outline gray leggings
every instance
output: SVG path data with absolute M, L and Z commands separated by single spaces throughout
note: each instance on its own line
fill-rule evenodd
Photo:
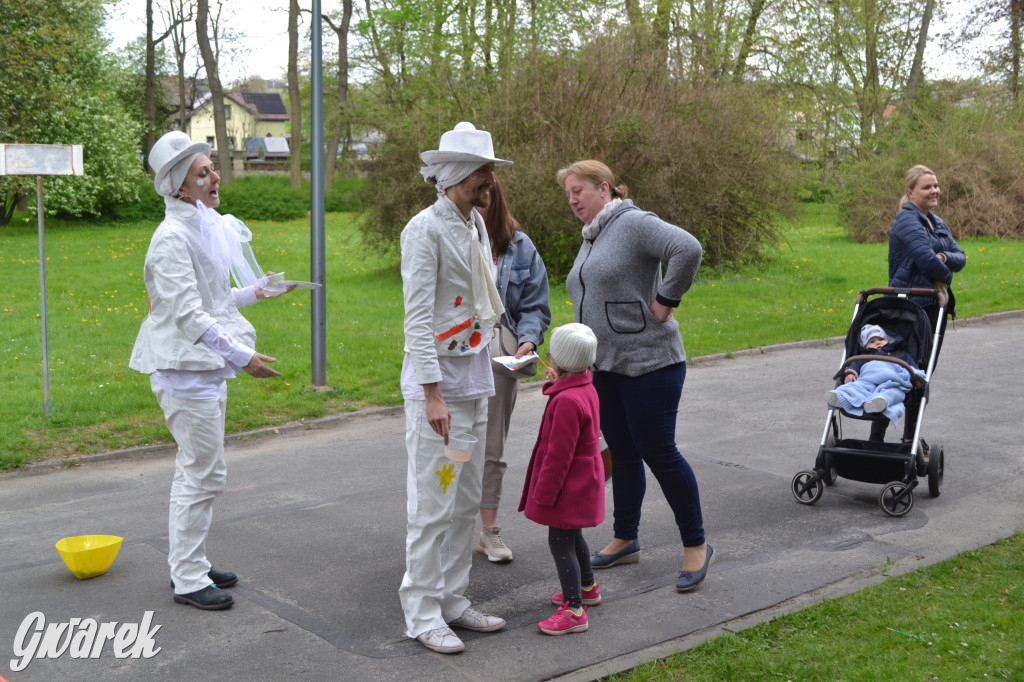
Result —
M 564 529 L 549 527 L 549 547 L 555 562 L 564 600 L 574 609 L 583 607 L 581 585 L 594 585 L 594 575 L 590 561 L 590 552 L 581 529 Z

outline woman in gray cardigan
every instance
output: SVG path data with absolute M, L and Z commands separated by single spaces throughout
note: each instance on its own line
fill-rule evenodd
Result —
M 638 530 L 646 484 L 645 462 L 656 477 L 674 513 L 684 546 L 683 566 L 677 582 L 678 591 L 690 591 L 702 582 L 715 555 L 713 547 L 705 541 L 698 487 L 693 471 L 675 444 L 675 426 L 686 369 L 686 358 L 678 326 L 672 314 L 695 277 L 703 253 L 699 242 L 687 232 L 637 208 L 627 197 L 626 186 L 616 186 L 611 170 L 599 160 L 578 161 L 558 172 L 557 181 L 566 193 L 570 207 L 583 223 L 583 242 L 567 280 L 577 322 L 588 325 L 599 338 L 593 380 L 600 402 L 601 429 L 612 456 L 614 539 L 590 559 L 595 569 L 640 561 Z M 668 263 L 663 278 L 662 262 Z

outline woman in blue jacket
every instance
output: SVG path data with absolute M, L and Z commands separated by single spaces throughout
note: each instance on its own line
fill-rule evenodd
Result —
M 938 205 L 940 190 L 935 172 L 922 165 L 916 165 L 907 172 L 904 193 L 901 199 L 900 209 L 891 227 L 888 258 L 889 268 L 889 287 L 941 289 L 947 296 L 946 315 L 939 319 L 939 305 L 934 299 L 926 297 L 909 297 L 922 306 L 932 324 L 932 330 L 939 330 L 938 346 L 935 351 L 936 359 L 941 348 L 947 316 L 955 317 L 955 297 L 950 287 L 955 273 L 963 269 L 966 264 L 966 255 L 957 244 L 945 222 L 931 211 Z M 917 420 L 917 406 L 908 401 L 903 440 L 907 442 L 912 439 Z M 872 423 L 871 440 L 882 440 L 886 423 L 880 420 Z
M 946 313 L 955 319 L 955 298 L 950 287 L 954 273 L 959 272 L 966 264 L 966 256 L 954 239 L 946 223 L 931 212 L 938 204 L 940 193 L 938 181 L 933 171 L 920 164 L 907 171 L 904 195 L 901 200 L 900 209 L 891 227 L 889 245 L 889 286 L 937 289 L 943 290 L 948 298 Z M 928 315 L 933 331 L 940 322 L 940 346 L 946 320 L 938 320 L 939 305 L 932 298 L 910 297 L 921 305 Z

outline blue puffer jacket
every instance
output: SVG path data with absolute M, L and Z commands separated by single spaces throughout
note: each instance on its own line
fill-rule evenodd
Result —
M 889 251 L 889 287 L 933 288 L 936 281 L 951 283 L 955 272 L 962 270 L 966 264 L 966 255 L 955 241 L 949 228 L 942 219 L 930 212 L 926 215 L 916 205 L 907 201 L 896 217 L 890 230 Z M 950 290 L 950 299 L 947 305 L 947 313 L 955 318 L 955 300 Z M 933 301 L 927 297 L 910 297 L 922 306 Z M 942 252 L 946 259 L 945 264 L 936 256 Z

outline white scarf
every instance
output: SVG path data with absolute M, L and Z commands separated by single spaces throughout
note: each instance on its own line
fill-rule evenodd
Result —
M 436 163 L 422 167 L 420 171 L 426 182 L 432 177 L 437 181 L 433 184 L 438 194 L 443 194 L 446 189 L 459 183 L 483 165 L 479 161 L 459 162 L 452 161 Z
M 474 235 L 471 259 L 472 284 L 474 305 L 474 314 L 479 321 L 497 324 L 505 310 L 495 283 L 489 260 L 482 240 L 487 234 L 481 217 L 475 209 L 472 213 L 472 219 L 469 229 L 473 231 Z
M 622 198 L 613 198 L 606 204 L 592 220 L 589 224 L 584 225 L 582 229 L 582 234 L 585 239 L 592 241 L 597 237 L 604 223 L 608 218 L 622 202 Z
M 253 237 L 250 229 L 233 215 L 222 215 L 204 205 L 201 201 L 197 201 L 196 206 L 200 221 L 200 232 L 203 244 L 214 263 L 225 269 L 229 269 L 237 287 L 242 288 L 265 284 L 266 278 L 261 270 L 249 243 Z

